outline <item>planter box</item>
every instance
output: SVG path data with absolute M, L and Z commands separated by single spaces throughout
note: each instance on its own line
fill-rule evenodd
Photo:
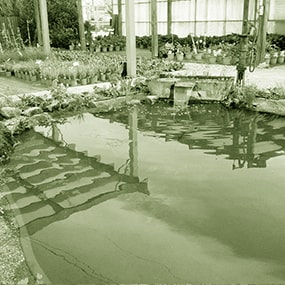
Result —
M 174 106 L 186 107 L 188 104 L 190 97 L 193 97 L 193 89 L 195 85 L 195 83 L 193 82 L 189 82 L 189 81 L 187 82 L 177 82 L 174 87 Z
M 169 98 L 171 94 L 171 90 L 174 86 L 174 84 L 180 79 L 176 78 L 159 78 L 157 79 L 149 80 L 148 83 L 148 87 L 151 94 L 160 98 Z
M 227 96 L 230 90 L 234 83 L 235 78 L 228 76 L 210 76 L 206 75 L 196 76 L 189 76 L 177 75 L 177 77 L 171 79 L 181 79 L 175 84 L 174 88 L 181 83 L 181 84 L 190 83 L 195 84 L 195 87 L 189 99 L 191 101 L 193 98 L 196 102 L 198 98 L 201 101 L 222 101 L 225 96 Z
M 284 99 L 280 100 L 271 100 L 259 98 L 255 98 L 252 104 L 252 109 L 259 112 L 269 113 L 278 115 L 283 116 L 285 116 L 285 101 Z

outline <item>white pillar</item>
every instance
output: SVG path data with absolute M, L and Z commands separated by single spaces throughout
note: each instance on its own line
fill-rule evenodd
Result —
M 43 47 L 44 52 L 47 56 L 50 52 L 50 46 L 49 31 L 48 22 L 47 5 L 46 0 L 39 0 L 40 8 L 40 14 L 42 31 Z
M 135 13 L 134 6 L 134 0 L 127 0 L 125 1 L 126 11 L 126 44 L 127 64 L 127 75 L 131 77 L 135 77 L 136 75 L 136 47 L 135 26 L 135 20 L 134 11 Z

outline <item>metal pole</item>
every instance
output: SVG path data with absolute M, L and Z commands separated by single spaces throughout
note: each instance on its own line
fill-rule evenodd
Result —
M 151 0 L 151 21 L 152 39 L 152 57 L 158 57 L 158 42 L 157 25 L 157 0 Z
M 247 63 L 248 43 L 248 24 L 249 4 L 249 0 L 244 0 L 243 15 L 242 34 L 240 37 L 240 54 L 239 61 L 237 65 L 237 84 L 240 85 L 244 85 L 245 81 L 245 71 L 247 67 Z
M 127 75 L 131 77 L 135 77 L 136 75 L 136 44 L 135 29 L 134 8 L 134 0 L 126 0 L 125 4 L 126 6 L 126 44 L 127 64 Z
M 50 46 L 49 31 L 48 22 L 47 5 L 46 0 L 40 0 L 39 2 L 40 6 L 41 24 L 42 28 L 43 44 L 43 50 L 46 55 L 49 55 L 50 53 Z

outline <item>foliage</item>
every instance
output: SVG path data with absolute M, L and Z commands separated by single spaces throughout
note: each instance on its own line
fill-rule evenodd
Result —
M 171 61 L 163 59 L 156 59 L 140 58 L 137 62 L 137 75 L 149 78 L 152 77 L 158 77 L 161 73 L 165 72 L 178 70 L 182 68 L 183 67 L 183 63 L 175 61 Z
M 267 41 L 271 44 L 275 46 L 280 50 L 285 50 L 285 35 L 277 34 L 267 34 Z
M 72 42 L 77 42 L 79 38 L 78 31 L 78 16 L 76 4 L 76 0 L 63 0 L 59 1 L 55 0 L 48 0 L 48 8 L 49 26 L 50 32 L 51 46 L 55 47 L 68 48 Z
M 15 0 L 7 0 L 3 1 L 0 1 L 0 16 L 13 16 L 18 15 L 19 12 L 18 5 L 17 5 L 19 1 Z
M 274 99 L 285 99 L 285 88 L 281 86 L 273 88 L 266 90 L 260 89 L 255 85 L 247 85 L 245 86 L 233 86 L 232 90 L 229 93 L 225 99 L 224 97 L 224 104 L 229 107 L 235 107 L 250 108 L 255 98 Z
M 39 59 L 43 60 L 47 57 L 46 56 L 41 49 L 35 48 L 25 48 L 22 50 L 11 50 L 0 53 L 0 63 L 7 62 L 5 61 L 17 62 L 22 61 L 35 60 Z
M 36 33 L 36 26 L 34 14 L 34 7 L 33 0 L 18 0 L 18 4 L 17 4 L 19 11 L 19 24 L 20 32 L 24 40 L 24 43 L 27 44 L 33 43 L 36 44 L 36 37 L 35 39 Z
M 0 165 L 7 161 L 9 157 L 9 153 L 12 151 L 13 145 L 15 142 L 8 129 L 1 123 L 0 124 Z

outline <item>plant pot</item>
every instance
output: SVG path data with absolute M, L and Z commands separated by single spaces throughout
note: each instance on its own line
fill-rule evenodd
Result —
M 115 46 L 115 51 L 117 52 L 121 50 L 120 46 Z
M 113 46 L 109 46 L 108 50 L 110 51 L 108 52 L 113 52 L 114 48 Z
M 270 57 L 266 58 L 265 57 L 265 62 L 268 66 L 270 63 Z
M 277 59 L 279 58 L 276 57 L 271 57 L 270 59 L 270 63 L 271 65 L 275 65 L 277 63 Z
M 183 61 L 184 57 L 184 55 L 182 54 L 176 54 L 176 57 L 177 61 Z
M 194 59 L 198 61 L 201 61 L 202 59 L 202 55 L 204 54 L 200 53 L 196 53 L 198 54 L 194 54 Z
M 216 62 L 218 63 L 222 63 L 223 58 L 222 55 L 217 55 Z
M 70 79 L 69 82 L 69 86 L 73 87 L 76 86 L 77 86 L 77 82 L 76 79 Z
M 106 81 L 106 74 L 100 74 L 100 80 L 102 81 Z
M 230 65 L 232 60 L 233 59 L 229 56 L 225 56 L 227 57 L 223 57 L 222 62 L 224 65 Z
M 101 48 L 100 47 L 96 47 L 95 50 L 95 52 L 99 53 L 100 51 L 101 53 Z
M 87 85 L 87 78 L 82 78 L 80 81 L 81 85 Z
M 279 64 L 283 64 L 284 62 L 284 56 L 279 56 L 277 61 Z
M 202 53 L 202 59 L 206 61 L 208 60 L 209 54 L 207 52 L 203 52 L 205 53 Z
M 216 56 L 209 56 L 208 59 L 209 64 L 215 64 L 216 62 L 216 58 L 217 60 Z
M 95 84 L 98 80 L 98 76 L 94 76 L 90 78 L 89 81 L 90 84 Z
M 107 52 L 107 47 L 102 47 L 102 52 Z
M 52 80 L 50 79 L 46 79 L 45 82 L 46 85 L 48 86 L 52 86 Z
M 192 54 L 190 53 L 186 53 L 185 56 L 186 61 L 187 60 L 191 60 L 192 58 Z
M 12 74 L 11 71 L 6 71 L 5 73 L 6 77 L 11 77 Z
M 107 72 L 106 75 L 106 80 L 109 80 L 111 77 L 111 72 Z
M 167 55 L 167 58 L 170 60 L 174 60 L 174 55 L 175 54 L 171 53 Z
M 32 82 L 38 81 L 37 80 L 37 76 L 35 75 L 31 75 L 30 78 Z

